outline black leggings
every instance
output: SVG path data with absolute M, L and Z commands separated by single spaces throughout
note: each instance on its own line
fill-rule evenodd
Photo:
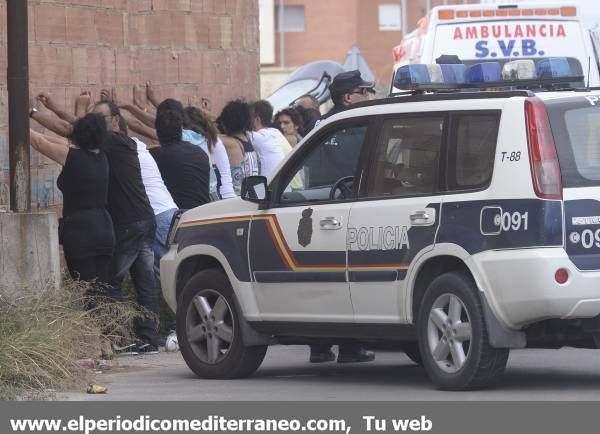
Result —
M 109 274 L 109 267 L 111 256 L 105 255 L 80 258 L 70 258 L 66 255 L 67 266 L 72 279 L 90 282 L 94 280 L 100 284 L 105 284 L 108 282 Z

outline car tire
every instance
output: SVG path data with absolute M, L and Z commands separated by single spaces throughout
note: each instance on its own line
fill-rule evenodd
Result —
M 409 342 L 402 344 L 402 348 L 408 358 L 421 367 L 423 364 L 422 359 L 418 342 L 414 341 L 415 342 Z
M 510 350 L 494 348 L 490 345 L 481 302 L 476 285 L 471 277 L 459 272 L 450 272 L 439 276 L 432 281 L 426 290 L 419 309 L 417 324 L 417 333 L 424 366 L 429 376 L 436 386 L 443 390 L 472 390 L 488 387 L 498 380 L 504 372 Z
M 177 336 L 182 356 L 190 369 L 201 378 L 212 379 L 245 378 L 258 369 L 264 359 L 267 349 L 267 345 L 255 346 L 245 346 L 240 325 L 240 310 L 236 302 L 231 285 L 227 277 L 222 271 L 211 269 L 196 273 L 184 287 L 178 301 L 176 317 Z

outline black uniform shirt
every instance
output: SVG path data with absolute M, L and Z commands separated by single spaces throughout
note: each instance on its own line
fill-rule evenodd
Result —
M 176 141 L 168 143 L 164 143 L 159 147 L 149 150 L 156 161 L 164 182 L 174 201 L 180 209 L 190 209 L 210 202 L 209 191 L 209 159 L 206 153 L 200 147 L 184 141 Z
M 110 171 L 108 193 L 108 210 L 116 226 L 127 224 L 155 217 L 147 196 L 141 175 L 136 143 L 128 137 L 110 131 L 104 145 L 104 150 L 108 157 Z

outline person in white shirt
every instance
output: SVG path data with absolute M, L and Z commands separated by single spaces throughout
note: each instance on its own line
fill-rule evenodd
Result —
M 171 196 L 164 183 L 157 165 L 154 159 L 147 148 L 146 144 L 136 137 L 131 137 L 136 143 L 141 172 L 142 181 L 151 206 L 154 212 L 156 223 L 156 227 L 155 238 L 153 243 L 154 259 L 154 272 L 158 279 L 160 273 L 160 260 L 168 249 L 167 240 L 168 233 L 173 216 L 178 210 L 178 208 Z
M 267 178 L 271 177 L 275 169 L 291 149 L 288 142 L 279 130 L 270 127 L 273 114 L 273 108 L 269 102 L 264 100 L 260 100 L 251 104 L 253 127 L 254 131 L 250 134 L 251 142 L 259 156 L 261 163 L 261 174 Z
M 226 199 L 236 197 L 232 183 L 231 170 L 228 156 L 223 143 L 218 137 L 218 131 L 207 116 L 197 107 L 189 106 L 184 109 L 184 128 L 182 134 L 182 140 L 199 146 L 206 152 L 209 157 L 211 165 L 210 178 L 210 187 L 209 189 L 212 200 Z
M 250 136 L 250 131 L 252 127 L 252 122 L 249 104 L 239 98 L 228 102 L 222 110 L 216 122 L 221 133 L 218 137 L 223 143 L 227 153 L 230 165 L 233 189 L 236 195 L 240 196 L 242 183 L 244 178 L 261 174 L 261 161 L 257 152 L 252 144 Z

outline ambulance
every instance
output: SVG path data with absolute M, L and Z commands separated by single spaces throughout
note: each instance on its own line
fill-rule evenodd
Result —
M 484 4 L 443 6 L 434 7 L 419 23 L 418 28 L 403 39 L 402 43 L 393 49 L 395 65 L 394 70 L 403 65 L 410 63 L 434 64 L 441 55 L 456 55 L 467 66 L 486 61 L 494 61 L 503 64 L 511 60 L 526 59 L 536 60 L 546 57 L 567 57 L 571 68 L 577 75 L 583 75 L 591 87 L 600 86 L 598 52 L 600 40 L 595 32 L 587 30 L 581 19 L 580 10 L 574 6 L 565 6 L 554 3 L 521 3 L 512 5 L 488 5 Z

